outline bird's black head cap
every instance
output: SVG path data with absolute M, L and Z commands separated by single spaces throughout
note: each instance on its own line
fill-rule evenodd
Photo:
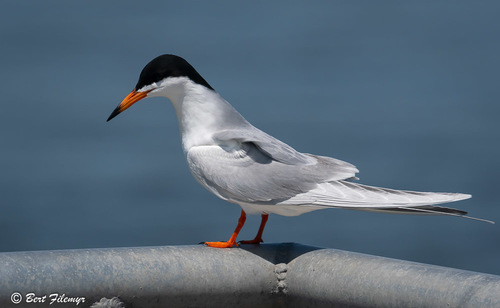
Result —
M 141 73 L 135 89 L 138 90 L 145 86 L 146 86 L 164 79 L 168 77 L 187 77 L 194 82 L 213 90 L 213 89 L 203 77 L 184 59 L 175 55 L 165 54 L 154 59 L 145 66 Z

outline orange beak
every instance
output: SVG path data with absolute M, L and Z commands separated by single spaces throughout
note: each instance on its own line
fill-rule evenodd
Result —
M 107 120 L 108 121 L 109 121 L 128 108 L 138 101 L 146 97 L 147 95 L 151 90 L 148 91 L 138 92 L 134 89 L 128 96 L 124 98 L 122 102 L 119 104 L 111 114 Z

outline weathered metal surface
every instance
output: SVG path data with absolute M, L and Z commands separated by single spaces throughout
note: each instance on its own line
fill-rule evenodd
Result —
M 245 245 L 240 248 L 222 249 L 192 246 L 93 249 L 0 253 L 0 307 L 88 307 L 97 302 L 115 303 L 116 307 L 344 307 L 500 307 L 500 276 L 477 273 L 366 255 L 331 249 L 323 249 L 290 243 L 281 244 Z M 99 301 L 104 297 L 110 300 Z
M 324 249 L 311 252 L 293 260 L 288 265 L 287 283 L 291 306 L 332 307 L 470 307 L 500 307 L 500 276 L 491 275 L 386 258 L 330 249 Z

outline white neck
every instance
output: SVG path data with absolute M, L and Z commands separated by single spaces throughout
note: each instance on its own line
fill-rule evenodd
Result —
M 183 147 L 185 154 L 192 147 L 202 145 L 210 145 L 215 143 L 212 137 L 214 133 L 222 130 L 234 128 L 239 128 L 250 125 L 233 107 L 216 92 L 203 86 L 193 82 L 189 79 L 184 77 L 177 77 L 175 78 L 169 78 L 160 84 L 161 86 L 158 90 L 151 92 L 149 96 L 163 96 L 170 99 L 175 109 L 179 124 Z

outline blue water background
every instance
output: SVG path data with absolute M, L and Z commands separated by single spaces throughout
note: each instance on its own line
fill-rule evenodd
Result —
M 169 101 L 158 97 L 137 104 L 107 124 L 104 120 L 133 87 L 143 66 L 158 54 L 175 53 L 189 60 L 217 91 L 237 108 L 253 124 L 304 152 L 332 156 L 353 163 L 360 169 L 360 183 L 402 189 L 472 193 L 473 199 L 451 204 L 475 216 L 500 222 L 499 186 L 500 130 L 500 4 L 494 1 L 334 2 L 266 2 L 114 1 L 4 1 L 0 14 L 0 251 L 195 244 L 207 240 L 226 240 L 234 229 L 240 209 L 213 196 L 191 177 L 181 150 L 177 120 Z M 265 242 L 295 242 L 496 274 L 500 274 L 500 226 L 457 218 L 392 215 L 327 209 L 291 218 L 272 215 L 264 234 Z M 250 216 L 239 239 L 253 239 L 260 217 Z

